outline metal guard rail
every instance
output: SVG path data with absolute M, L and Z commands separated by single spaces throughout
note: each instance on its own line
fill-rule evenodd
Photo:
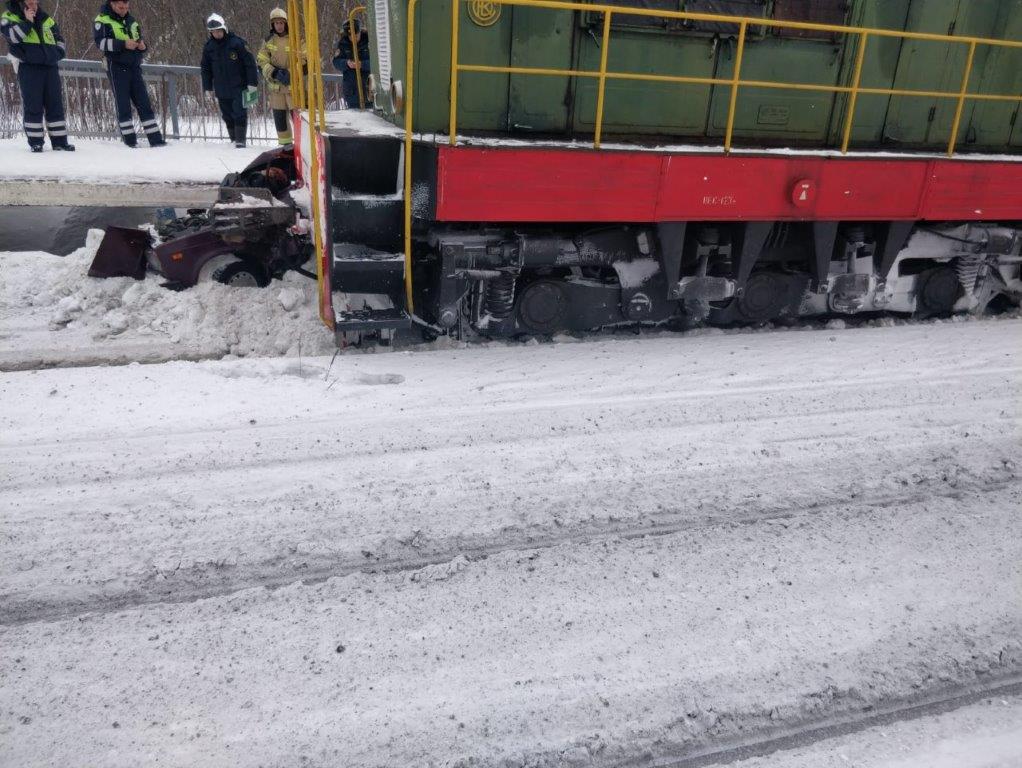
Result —
M 149 64 L 145 62 L 142 66 L 143 79 L 147 82 L 157 84 L 163 83 L 167 90 L 167 109 L 171 122 L 170 138 L 181 138 L 177 77 L 201 79 L 201 67 L 186 65 Z M 72 59 L 66 59 L 59 62 L 59 68 L 62 74 L 78 77 L 106 80 L 108 76 L 105 61 Z M 324 81 L 340 86 L 343 77 L 338 74 L 321 75 Z M 0 55 L 0 65 L 12 66 L 10 55 Z

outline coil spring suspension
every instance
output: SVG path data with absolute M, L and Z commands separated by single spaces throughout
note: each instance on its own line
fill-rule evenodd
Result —
M 500 277 L 488 280 L 486 284 L 484 309 L 494 320 L 503 320 L 510 316 L 514 305 L 516 279 L 514 274 L 502 273 Z
M 973 295 L 985 262 L 985 255 L 981 254 L 972 254 L 960 256 L 955 260 L 955 270 L 961 285 L 966 295 Z

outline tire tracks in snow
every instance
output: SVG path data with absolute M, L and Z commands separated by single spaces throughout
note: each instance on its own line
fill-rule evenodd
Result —
M 363 551 L 361 559 L 346 558 L 330 560 L 281 572 L 282 566 L 294 557 L 281 556 L 241 567 L 217 563 L 153 575 L 145 587 L 108 595 L 96 595 L 84 600 L 27 600 L 18 605 L 0 606 L 0 627 L 12 627 L 41 622 L 53 622 L 93 614 L 106 614 L 142 608 L 149 605 L 190 603 L 256 588 L 273 590 L 299 583 L 310 585 L 358 574 L 385 575 L 416 571 L 460 558 L 475 561 L 510 552 L 536 552 L 566 545 L 589 546 L 644 538 L 669 536 L 700 529 L 794 523 L 800 519 L 829 514 L 850 518 L 879 509 L 889 509 L 930 499 L 960 499 L 969 496 L 1017 492 L 1022 486 L 1022 478 L 1015 477 L 978 484 L 968 483 L 945 489 L 936 488 L 927 493 L 879 494 L 785 509 L 776 509 L 737 517 L 677 520 L 678 513 L 665 513 L 663 522 L 622 523 L 612 522 L 577 526 L 571 530 L 538 532 L 535 527 L 526 530 L 502 531 L 495 536 L 453 543 L 448 541 L 408 543 L 402 552 L 380 556 Z
M 707 747 L 692 749 L 673 757 L 659 757 L 652 759 L 634 759 L 622 764 L 632 768 L 702 768 L 733 763 L 737 761 L 798 748 L 874 728 L 946 713 L 995 697 L 1010 697 L 1022 694 L 1022 671 L 1009 669 L 988 679 L 944 686 L 915 696 L 899 697 L 862 707 L 859 711 L 840 713 L 826 711 L 822 717 L 801 723 L 784 725 L 763 731 L 751 737 L 725 740 Z

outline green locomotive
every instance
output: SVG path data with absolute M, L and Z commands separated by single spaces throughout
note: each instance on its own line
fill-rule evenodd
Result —
M 612 0 L 612 6 L 733 15 L 982 38 L 1022 40 L 1022 0 Z M 459 60 L 480 65 L 580 70 L 599 70 L 601 13 L 492 4 L 489 16 L 480 19 L 473 3 L 461 3 Z M 593 78 L 469 72 L 459 75 L 459 131 L 582 137 L 593 135 L 597 96 Z M 672 20 L 622 13 L 613 17 L 608 69 L 624 72 L 729 79 L 734 72 L 737 24 Z M 638 137 L 719 144 L 725 134 L 730 87 L 615 80 L 606 85 L 604 134 L 633 139 Z M 738 100 L 734 129 L 736 140 L 751 146 L 839 146 L 848 99 L 845 94 L 749 89 Z M 764 26 L 749 30 L 741 74 L 747 80 L 800 82 L 829 86 L 849 85 L 854 75 L 855 36 Z M 940 150 L 948 143 L 955 107 L 952 100 L 931 97 L 860 95 L 850 146 Z M 933 41 L 873 38 L 860 76 L 863 88 L 941 92 L 957 91 L 967 55 L 966 47 Z M 417 5 L 414 131 L 446 133 L 449 119 L 451 28 L 450 0 L 430 0 Z M 395 73 L 377 102 L 387 119 L 404 126 L 391 87 L 405 72 L 406 4 L 401 0 L 380 1 L 368 8 L 372 30 L 389 29 L 387 45 L 373 45 L 373 71 Z M 959 148 L 1012 153 L 1022 149 L 1022 124 L 1017 121 L 1018 104 L 973 102 L 966 104 Z M 973 66 L 973 90 L 978 93 L 1022 93 L 1022 50 L 980 48 Z
M 566 0 L 377 0 L 367 9 L 376 110 L 334 113 L 317 130 L 324 140 L 322 298 L 324 320 L 339 334 L 388 332 L 414 323 L 436 333 L 509 336 L 694 319 L 724 324 L 823 314 L 890 311 L 923 316 L 983 310 L 1003 298 L 1016 304 L 1022 292 L 1022 129 L 1017 118 L 1022 96 L 1022 0 L 620 0 L 604 4 Z

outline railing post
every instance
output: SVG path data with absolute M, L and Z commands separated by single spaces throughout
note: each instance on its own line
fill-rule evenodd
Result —
M 605 98 L 605 90 L 612 11 L 606 10 L 604 14 L 601 49 L 601 57 L 598 83 L 597 106 L 594 137 L 594 148 L 599 149 L 601 143 L 603 118 Z
M 355 24 L 355 15 L 359 12 L 365 12 L 365 6 L 356 6 L 348 13 L 349 37 L 352 45 L 355 64 L 355 70 L 357 90 L 358 94 L 360 109 L 365 109 L 366 105 L 366 99 L 362 82 L 361 63 L 358 53 L 358 41 L 354 30 Z
M 724 147 L 726 153 L 731 152 L 731 147 L 738 89 L 740 80 L 740 74 L 748 21 L 743 20 L 740 24 L 735 66 L 731 86 L 731 92 Z
M 955 147 L 957 140 L 959 129 L 973 64 L 976 47 L 976 40 L 970 42 L 965 69 L 960 89 L 947 152 L 948 157 L 953 156 Z
M 301 31 L 302 21 L 297 0 L 288 0 L 288 33 L 290 52 L 289 60 L 291 80 L 290 86 L 293 106 L 296 109 L 303 109 L 305 105 L 305 97 Z
M 406 82 L 404 154 L 404 183 L 403 187 L 404 201 L 404 275 L 407 311 L 410 316 L 414 314 L 412 276 L 412 239 L 411 235 L 412 213 L 412 142 L 414 99 L 415 14 L 418 0 L 409 0 L 407 14 L 406 62 L 405 71 Z M 454 126 L 451 125 L 451 135 L 454 136 Z
M 172 135 L 174 139 L 180 139 L 180 119 L 178 101 L 177 74 L 172 72 L 167 77 L 167 97 L 171 119 L 172 129 Z
M 856 60 L 852 88 L 849 99 L 841 149 L 842 154 L 847 153 L 860 84 L 864 58 L 868 36 L 868 32 L 861 32 Z
M 452 147 L 456 144 L 457 118 L 458 57 L 459 43 L 460 0 L 451 0 L 452 15 L 451 24 L 452 37 L 451 50 L 450 93 L 449 142 Z

